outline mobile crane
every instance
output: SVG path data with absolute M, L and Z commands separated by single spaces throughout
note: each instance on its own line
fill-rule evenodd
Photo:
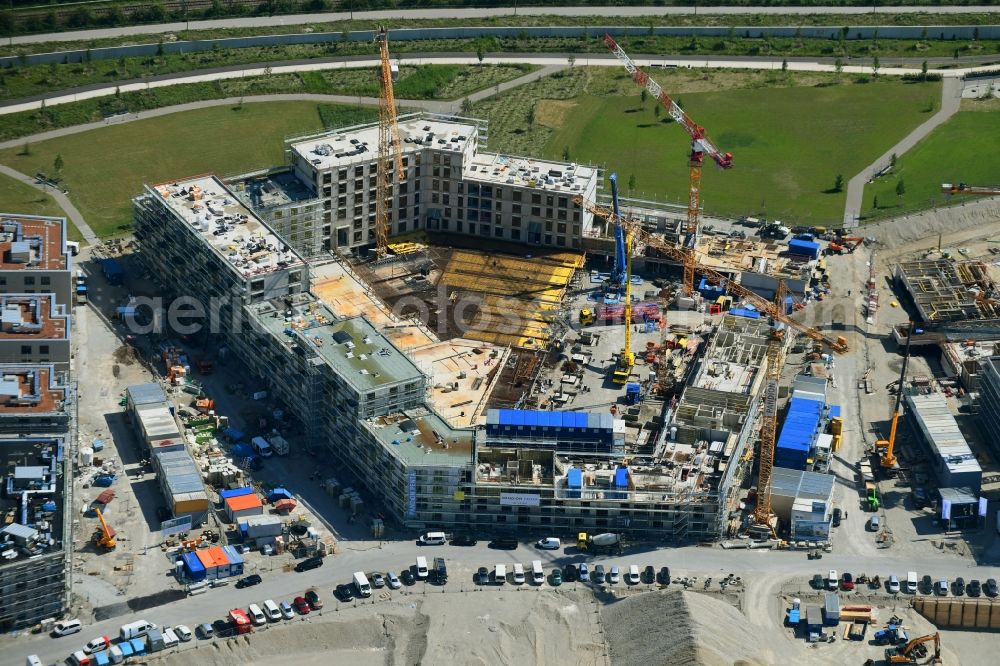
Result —
M 389 56 L 387 28 L 380 26 L 375 33 L 375 40 L 379 46 L 381 64 L 380 73 L 381 93 L 379 97 L 379 121 L 376 190 L 376 254 L 378 258 L 384 257 L 387 252 L 387 240 L 390 229 L 390 224 L 393 162 L 400 182 L 406 177 L 400 152 L 400 140 L 394 96 L 392 73 Z
M 100 508 L 94 509 L 100 524 L 100 528 L 95 531 L 93 538 L 94 544 L 98 547 L 110 551 L 116 548 L 115 530 L 108 525 Z
M 683 246 L 687 250 L 682 258 L 684 270 L 683 290 L 686 296 L 690 296 L 694 288 L 695 259 L 694 252 L 698 230 L 700 210 L 700 184 L 703 163 L 706 155 L 712 158 L 721 169 L 730 169 L 733 165 L 733 156 L 731 152 L 722 152 L 708 139 L 704 128 L 695 123 L 667 93 L 661 86 L 638 67 L 610 35 L 606 33 L 603 39 L 605 44 L 624 66 L 636 83 L 647 90 L 655 99 L 659 101 L 676 123 L 686 130 L 691 138 L 691 146 L 688 160 L 689 168 L 689 186 L 687 219 L 684 229 L 684 239 Z
M 760 312 L 838 353 L 845 353 L 850 351 L 845 337 L 839 336 L 835 339 L 825 335 L 816 329 L 800 322 L 785 314 L 782 306 L 777 306 L 772 302 L 711 268 L 695 261 L 693 265 L 694 270 L 716 284 L 721 285 L 729 292 L 751 304 Z M 594 214 L 613 220 L 622 226 L 631 244 L 640 243 L 653 248 L 668 258 L 680 262 L 686 260 L 689 254 L 693 257 L 698 257 L 697 253 L 690 253 L 643 229 L 640 221 L 630 218 L 619 218 L 610 210 L 579 195 L 572 198 L 575 203 L 581 205 Z
M 996 196 L 1000 195 L 1000 187 L 980 186 L 971 186 L 965 183 L 954 184 L 944 183 L 941 187 L 942 193 L 948 195 L 968 195 L 991 196 Z
M 615 253 L 612 271 L 606 289 L 615 292 L 617 296 L 621 296 L 624 289 L 629 288 L 625 285 L 631 281 L 631 260 L 626 251 L 625 233 L 620 225 L 614 224 Z M 616 215 L 620 215 L 617 179 L 617 174 L 613 173 L 609 176 L 612 192 L 612 205 Z M 595 322 L 595 312 L 589 308 L 585 308 L 581 310 L 579 318 L 582 325 L 589 325 Z M 631 322 L 631 311 L 625 314 L 625 322 Z M 631 302 L 629 298 L 625 307 L 631 310 Z M 608 224 L 613 224 L 610 220 Z
M 905 381 L 911 342 L 914 335 L 923 331 L 915 327 L 911 320 L 908 327 L 907 337 L 900 377 L 890 429 L 890 433 L 888 439 L 876 441 L 876 451 L 881 452 L 881 467 L 890 473 L 898 467 L 898 461 L 894 454 L 894 449 L 898 427 L 899 418 L 902 414 L 902 400 L 905 390 Z

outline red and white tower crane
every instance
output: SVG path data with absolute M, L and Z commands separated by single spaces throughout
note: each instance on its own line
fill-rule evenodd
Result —
M 702 165 L 707 154 L 721 169 L 730 169 L 733 165 L 733 153 L 720 151 L 706 136 L 705 129 L 693 121 L 657 82 L 639 68 L 609 34 L 605 34 L 604 41 L 610 50 L 623 64 L 635 82 L 644 88 L 661 103 L 671 117 L 688 132 L 691 138 L 691 146 L 689 158 L 689 183 L 687 220 L 684 230 L 684 247 L 688 250 L 684 264 L 684 278 L 683 287 L 685 295 L 692 295 L 694 284 L 695 262 L 693 252 L 697 236 L 700 204 L 700 186 Z

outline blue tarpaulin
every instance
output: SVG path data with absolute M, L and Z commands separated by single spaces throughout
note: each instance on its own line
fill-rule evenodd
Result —
M 128 641 L 122 641 L 118 646 L 121 651 L 123 655 L 126 659 L 134 655 L 134 651 L 130 642 Z
M 268 501 L 272 503 L 276 502 L 282 499 L 294 499 L 293 495 L 285 488 L 276 488 L 271 490 L 267 496 Z
M 238 488 L 223 490 L 219 492 L 220 499 L 224 501 L 229 498 L 253 494 L 254 492 L 253 487 L 241 487 Z
M 145 654 L 146 650 L 145 644 L 142 638 L 132 638 L 130 643 L 132 647 L 134 655 L 141 655 Z
M 107 666 L 110 662 L 110 658 L 106 651 L 102 651 L 93 655 L 97 666 Z
M 573 488 L 582 488 L 582 470 L 578 468 L 573 467 L 568 470 L 567 478 L 568 487 Z
M 615 474 L 615 486 L 619 488 L 628 488 L 628 472 L 627 468 L 621 467 L 617 467 Z
M 830 417 L 832 418 L 841 417 L 841 407 L 838 405 L 830 405 Z

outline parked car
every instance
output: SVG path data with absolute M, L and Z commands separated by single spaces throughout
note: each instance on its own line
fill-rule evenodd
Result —
M 372 572 L 369 576 L 370 581 L 373 587 L 377 589 L 380 589 L 384 587 L 386 583 L 385 579 L 381 573 L 377 572 Z
M 476 538 L 470 534 L 460 533 L 453 536 L 450 543 L 455 546 L 474 546 L 479 542 Z
M 416 580 L 412 572 L 408 569 L 404 569 L 400 575 L 400 578 L 403 584 L 407 586 L 411 586 L 415 584 Z
M 216 637 L 226 637 L 232 635 L 232 627 L 229 621 L 221 619 L 213 622 L 211 626 Z
M 949 592 L 948 580 L 939 580 L 935 585 L 935 591 L 938 596 L 947 596 Z
M 284 620 L 289 620 L 293 619 L 294 615 L 294 611 L 291 605 L 286 601 L 281 601 L 278 606 L 282 616 Z
M 669 585 L 671 581 L 671 577 L 669 568 L 663 565 L 660 569 L 656 577 L 658 583 L 662 585 Z
M 262 608 L 269 622 L 280 622 L 282 619 L 282 614 L 278 605 L 273 600 L 269 599 L 263 603 Z
M 479 567 L 476 575 L 475 582 L 481 585 L 485 585 L 489 584 L 489 580 L 490 570 L 486 567 Z
M 933 578 L 929 575 L 924 575 L 921 580 L 919 588 L 923 594 L 933 594 Z
M 842 510 L 838 507 L 833 510 L 832 517 L 832 527 L 839 527 L 841 523 L 842 517 Z
M 262 578 L 256 574 L 252 574 L 252 575 L 239 579 L 236 584 L 236 588 L 244 588 L 256 585 L 262 583 Z
M 547 537 L 549 538 L 544 538 L 536 542 L 536 547 L 540 549 L 553 550 L 558 550 L 561 546 L 560 539 L 553 537 Z
M 826 586 L 828 590 L 833 591 L 837 590 L 839 578 L 836 570 L 830 569 L 827 579 L 827 584 Z
M 312 589 L 305 592 L 304 597 L 309 604 L 311 610 L 319 610 L 323 608 L 323 603 L 317 591 Z
M 214 635 L 214 628 L 212 624 L 206 623 L 201 623 L 196 628 L 196 632 L 198 636 L 202 639 L 211 639 Z
M 552 570 L 551 577 L 551 586 L 560 586 L 562 583 L 562 572 L 557 568 Z
M 311 557 L 301 561 L 296 564 L 295 569 L 298 572 L 302 572 L 316 568 L 321 567 L 323 563 L 323 558 L 318 556 L 314 557 Z
M 53 637 L 59 637 L 69 635 L 80 632 L 82 629 L 82 623 L 77 619 L 58 621 L 54 626 L 51 633 Z
M 982 588 L 979 580 L 975 579 L 969 581 L 967 591 L 968 596 L 973 597 L 979 597 L 981 593 Z
M 855 589 L 855 585 L 854 580 L 852 574 L 848 572 L 844 572 L 841 577 L 840 586 L 842 590 L 846 591 L 850 591 Z
M 304 615 L 309 613 L 311 609 L 307 600 L 304 597 L 300 596 L 293 599 L 293 606 L 300 615 Z
M 387 580 L 388 587 L 391 589 L 397 589 L 401 588 L 401 583 L 397 574 L 393 571 L 389 571 L 386 576 Z
M 107 649 L 111 644 L 110 638 L 107 636 L 101 636 L 90 640 L 85 646 L 83 651 L 87 654 L 92 654 Z
M 962 596 L 965 592 L 965 580 L 961 577 L 957 577 L 954 582 L 953 587 L 954 594 L 957 596 Z
M 889 578 L 887 582 L 886 588 L 889 593 L 900 593 L 900 582 L 897 576 L 893 574 Z
M 181 642 L 187 642 L 193 639 L 193 635 L 190 629 L 185 625 L 176 625 L 174 628 L 174 632 L 177 636 Z
M 578 579 L 578 570 L 571 562 L 563 566 L 563 579 L 568 583 L 572 582 L 576 582 Z
M 595 584 L 604 584 L 606 579 L 604 566 L 600 564 L 596 564 L 592 575 L 592 579 Z
M 825 581 L 822 575 L 817 573 L 813 577 L 811 582 L 812 588 L 819 590 L 824 589 L 825 585 Z
M 614 585 L 618 585 L 620 582 L 620 568 L 617 566 L 612 566 L 607 579 L 609 584 Z
M 986 596 L 992 597 L 996 597 L 998 594 L 998 585 L 996 580 L 992 578 L 987 579 L 983 587 L 984 592 Z
M 518 539 L 511 537 L 496 537 L 488 543 L 489 547 L 495 549 L 500 549 L 513 550 L 517 548 L 519 544 Z
M 640 577 L 639 570 L 637 565 L 630 565 L 625 580 L 628 585 L 635 585 L 640 583 Z
M 580 582 L 590 582 L 590 575 L 588 565 L 585 563 L 581 563 L 578 569 Z
M 353 586 L 348 584 L 341 584 L 336 587 L 334 592 L 335 596 L 339 601 L 347 603 L 353 600 L 354 598 Z
M 654 584 L 656 576 L 654 567 L 648 564 L 644 569 L 641 575 L 641 579 L 643 583 L 648 584 Z

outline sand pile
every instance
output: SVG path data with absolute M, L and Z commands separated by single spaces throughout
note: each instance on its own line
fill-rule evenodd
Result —
M 1000 221 L 1000 203 L 993 199 L 978 201 L 972 200 L 962 205 L 934 210 L 901 218 L 890 219 L 862 227 L 861 231 L 865 236 L 877 238 L 884 246 L 890 249 L 909 242 L 930 238 L 936 241 L 939 233 L 951 234 L 969 228 L 994 223 Z
M 744 616 L 727 602 L 704 594 L 674 590 L 645 593 L 608 604 L 602 609 L 601 617 L 609 649 L 611 663 L 615 664 L 724 666 L 739 664 L 751 666 L 779 663 L 772 652 Z

